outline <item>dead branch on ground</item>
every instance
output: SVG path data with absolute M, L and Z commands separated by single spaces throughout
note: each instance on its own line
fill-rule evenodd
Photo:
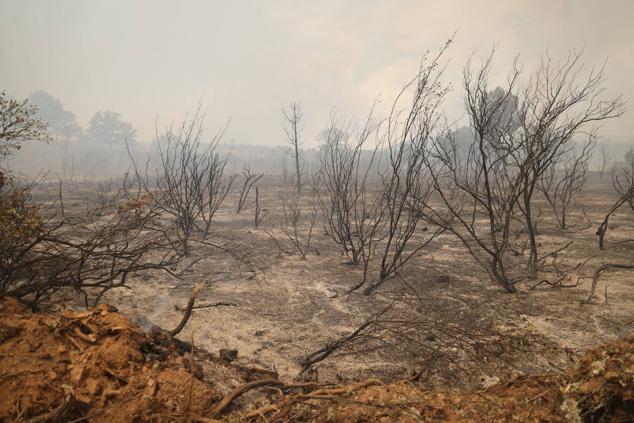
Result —
M 216 303 L 202 304 L 194 305 L 193 308 L 194 310 L 199 309 L 209 308 L 220 307 L 238 307 L 239 305 L 235 303 L 227 302 L 214 302 Z M 177 305 L 175 305 L 175 310 L 178 311 L 185 311 L 187 307 L 183 308 Z
M 276 379 L 263 379 L 254 381 L 241 386 L 235 389 L 228 394 L 224 396 L 218 404 L 214 406 L 211 412 L 211 416 L 214 418 L 218 418 L 222 413 L 231 403 L 242 395 L 251 390 L 267 386 L 284 386 L 283 382 Z

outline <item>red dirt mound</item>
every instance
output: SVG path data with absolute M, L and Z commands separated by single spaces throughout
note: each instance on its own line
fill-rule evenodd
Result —
M 395 421 L 562 421 L 627 421 L 634 418 L 634 336 L 622 339 L 587 353 L 574 367 L 563 373 L 519 377 L 483 391 L 464 392 L 423 390 L 416 386 L 414 379 L 387 384 L 377 380 L 367 380 L 351 385 L 337 386 L 314 383 L 285 383 L 269 375 L 265 378 L 253 378 L 254 372 L 221 362 L 207 352 L 201 351 L 191 361 L 190 345 L 171 339 L 160 329 L 148 335 L 107 304 L 84 312 L 65 311 L 55 314 L 31 313 L 15 300 L 2 300 L 0 307 L 0 420 L 5 421 L 146 421 L 213 421 L 219 419 L 234 421 L 305 421 L 328 422 Z
M 40 421 L 66 421 L 89 415 L 91 421 L 136 421 L 167 420 L 181 416 L 201 416 L 207 414 L 219 397 L 207 384 L 195 377 L 185 369 L 174 344 L 163 347 L 111 307 L 102 305 L 90 311 L 80 312 L 65 311 L 58 315 L 30 313 L 14 300 L 6 300 L 0 303 L 0 393 L 0 419 Z

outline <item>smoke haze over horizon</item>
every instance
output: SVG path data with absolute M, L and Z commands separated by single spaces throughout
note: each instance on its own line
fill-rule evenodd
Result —
M 60 99 L 84 128 L 96 111 L 114 110 L 137 129 L 139 141 L 152 140 L 157 122 L 160 127 L 172 119 L 180 119 L 201 100 L 207 111 L 209 129 L 213 131 L 232 118 L 225 140 L 243 144 L 278 145 L 284 142 L 282 107 L 292 101 L 302 102 L 305 119 L 304 138 L 308 147 L 314 146 L 334 107 L 343 116 L 363 118 L 377 99 L 379 111 L 385 111 L 402 86 L 413 76 L 426 50 L 437 51 L 454 32 L 456 37 L 447 55 L 450 59 L 445 78 L 456 88 L 445 108 L 451 120 L 462 118 L 461 71 L 469 57 L 485 57 L 497 45 L 494 80 L 502 81 L 517 55 L 528 73 L 546 51 L 555 58 L 564 58 L 570 49 L 585 49 L 584 62 L 587 66 L 607 64 L 606 96 L 622 94 L 627 103 L 634 98 L 633 26 L 634 2 L 623 0 L 605 2 L 560 0 L 552 1 L 361 1 L 338 2 L 256 1 L 227 2 L 213 1 L 114 1 L 104 2 L 62 1 L 0 1 L 0 86 L 12 95 L 23 98 L 41 89 Z M 602 135 L 627 136 L 634 134 L 634 122 L 627 112 L 623 118 L 605 123 Z

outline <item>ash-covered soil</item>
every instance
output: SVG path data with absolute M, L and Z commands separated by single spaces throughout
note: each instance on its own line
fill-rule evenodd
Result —
M 205 245 L 194 246 L 190 261 L 196 261 L 180 281 L 164 273 L 129 281 L 130 289 L 113 290 L 104 299 L 147 328 L 156 325 L 169 328 L 176 326 L 195 282 L 207 281 L 197 304 L 224 302 L 233 305 L 196 309 L 182 336 L 211 351 L 232 347 L 239 351 L 239 363 L 264 367 L 290 378 L 299 378 L 301 359 L 335 339 L 347 335 L 372 314 L 398 299 L 399 303 L 390 311 L 389 319 L 417 322 L 415 343 L 394 332 L 381 343 L 344 350 L 315 365 L 310 377 L 323 381 L 352 381 L 368 377 L 390 379 L 423 372 L 422 385 L 487 386 L 506 376 L 549 372 L 564 368 L 582 352 L 605 341 L 631 333 L 632 326 L 625 323 L 634 316 L 633 272 L 606 272 L 600 280 L 595 304 L 584 304 L 595 268 L 606 261 L 631 262 L 633 256 L 634 218 L 627 207 L 612 217 L 605 251 L 599 250 L 595 230 L 613 200 L 608 180 L 593 179 L 572 210 L 567 231 L 558 229 L 546 204 L 537 205 L 540 250 L 546 254 L 572 242 L 570 246 L 557 254 L 555 263 L 536 280 L 520 280 L 518 294 L 507 294 L 491 282 L 455 237 L 443 233 L 407 265 L 401 277 L 389 281 L 373 296 L 345 292 L 361 279 L 361 268 L 351 265 L 324 233 L 319 220 L 313 231 L 312 247 L 305 260 L 294 254 L 292 245 L 279 230 L 282 187 L 261 187 L 263 207 L 269 211 L 259 229 L 254 229 L 252 207 L 235 214 L 235 198 L 229 198 L 216 217 L 214 239 L 246 257 L 258 269 L 254 275 L 248 266 L 216 248 Z M 541 280 L 557 281 L 555 268 L 567 270 L 565 279 L 556 288 Z M 283 252 L 269 235 L 275 236 Z
M 362 268 L 353 266 L 324 232 L 320 214 L 312 234 L 311 250 L 303 260 L 280 230 L 282 202 L 292 188 L 278 186 L 268 181 L 259 186 L 264 217 L 259 229 L 254 229 L 252 202 L 239 215 L 235 211 L 237 193 L 229 196 L 215 217 L 212 235 L 207 241 L 223 248 L 193 243 L 191 254 L 177 270 L 181 278 L 162 272 L 130 276 L 126 287 L 110 291 L 103 298 L 148 331 L 154 326 L 174 328 L 179 322 L 193 286 L 202 280 L 206 283 L 196 303 L 201 306 L 220 302 L 226 305 L 196 309 L 181 336 L 208 350 L 237 349 L 239 364 L 260 367 L 295 380 L 353 381 L 365 378 L 395 379 L 421 373 L 418 384 L 426 386 L 486 387 L 508 376 L 560 371 L 587 349 L 632 332 L 632 325 L 627 323 L 634 315 L 634 271 L 605 272 L 599 282 L 595 304 L 585 304 L 594 270 L 604 262 L 631 263 L 634 256 L 634 216 L 626 206 L 611 218 L 605 250 L 599 250 L 595 230 L 615 198 L 608 177 L 601 181 L 594 175 L 571 211 L 568 230 L 557 229 L 552 213 L 546 203 L 538 203 L 536 212 L 540 251 L 545 255 L 573 242 L 556 255 L 555 267 L 551 265 L 534 280 L 519 280 L 517 294 L 508 294 L 492 283 L 456 238 L 443 233 L 406 265 L 401 277 L 387 281 L 373 296 L 345 292 L 361 279 Z M 350 333 L 373 314 L 393 303 L 380 332 L 371 334 L 361 343 L 341 349 L 302 374 L 300 363 L 307 355 Z M 71 187 L 65 201 L 67 211 L 84 212 L 96 199 L 93 185 Z M 66 306 L 78 309 L 84 306 L 71 294 L 65 300 Z M 543 281 L 559 281 L 557 270 L 564 271 L 567 277 L 554 287 Z M 300 234 L 308 234 L 307 219 L 301 219 Z M 310 210 L 311 196 L 304 195 L 304 210 Z M 421 229 L 419 238 L 428 234 Z

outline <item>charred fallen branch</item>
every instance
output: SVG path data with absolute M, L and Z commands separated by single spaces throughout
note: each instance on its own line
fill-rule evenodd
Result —
M 376 329 L 377 319 L 389 310 L 390 306 L 371 316 L 362 323 L 348 335 L 339 338 L 327 344 L 323 347 L 307 355 L 300 363 L 302 369 L 300 373 L 304 373 L 315 364 L 324 360 L 342 348 L 349 347 L 361 341 L 365 337 L 370 336 Z
M 236 303 L 226 302 L 217 302 L 213 303 L 203 304 L 198 304 L 193 306 L 192 309 L 202 309 L 206 308 L 225 307 L 236 307 L 240 306 Z M 175 305 L 175 310 L 178 311 L 185 311 L 187 307 L 183 308 L 177 305 Z
M 246 266 L 246 271 L 251 274 L 247 279 L 251 279 L 257 276 L 258 272 L 264 275 L 264 268 L 254 261 L 250 254 L 250 249 L 245 245 L 241 243 L 237 243 L 227 239 L 217 238 L 213 240 L 209 239 L 203 239 L 195 238 L 191 240 L 198 244 L 212 248 L 230 256 L 237 264 Z M 199 258 L 195 260 L 201 260 L 204 258 Z

